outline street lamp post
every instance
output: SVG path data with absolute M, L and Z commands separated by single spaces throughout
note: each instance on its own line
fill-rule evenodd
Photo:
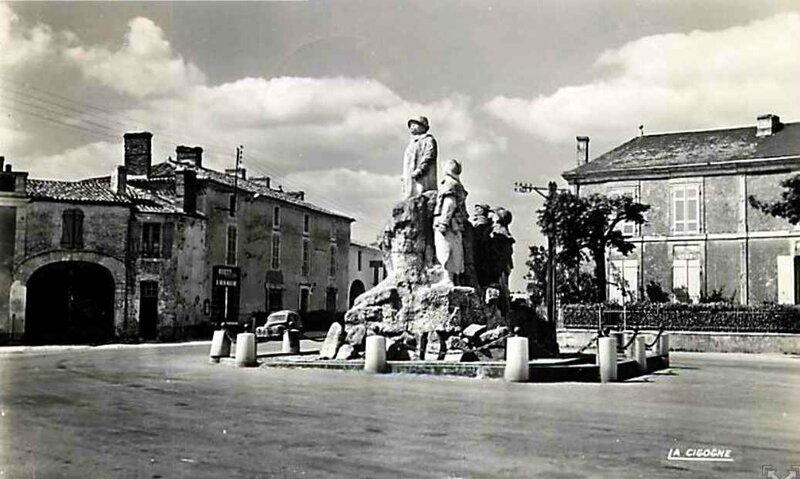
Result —
M 556 309 L 557 303 L 556 266 L 556 242 L 555 231 L 550 231 L 547 236 L 547 249 L 546 284 L 545 301 L 548 321 L 551 321 L 555 327 L 557 311 Z M 527 193 L 534 192 L 538 194 L 546 200 L 553 200 L 559 190 L 555 182 L 550 180 L 547 187 L 534 186 L 528 183 L 515 182 L 515 191 L 521 193 Z M 542 192 L 546 190 L 547 194 Z

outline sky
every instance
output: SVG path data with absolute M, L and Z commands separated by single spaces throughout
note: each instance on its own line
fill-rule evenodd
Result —
M 510 229 L 517 239 L 512 289 L 523 289 L 527 246 L 544 243 L 534 220 L 541 198 L 514 192 L 514 181 L 543 185 L 575 166 L 575 136 L 589 135 L 592 158 L 639 134 L 639 124 L 649 133 L 754 125 L 758 114 L 776 113 L 785 121 L 800 121 L 800 2 L 759 0 L 645 1 L 474 1 L 421 1 L 153 2 L 0 2 L 0 155 L 35 178 L 70 179 L 107 175 L 123 160 L 122 134 L 146 129 L 154 134 L 154 162 L 169 157 L 179 144 L 204 146 L 206 165 L 220 169 L 233 167 L 236 145 L 244 146 L 244 165 L 249 175 L 270 176 L 286 189 L 305 189 L 308 200 L 354 217 L 353 239 L 372 243 L 399 198 L 402 157 L 408 138 L 406 119 L 426 115 L 439 145 L 439 160 L 460 159 L 469 207 L 477 202 L 506 207 L 515 215 Z

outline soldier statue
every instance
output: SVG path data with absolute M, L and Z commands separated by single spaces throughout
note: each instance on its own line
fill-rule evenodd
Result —
M 457 284 L 460 280 L 459 275 L 464 274 L 464 253 L 462 232 L 467 221 L 467 215 L 465 201 L 467 194 L 460 180 L 462 168 L 459 162 L 451 159 L 444 165 L 445 175 L 439 184 L 433 222 L 435 251 L 437 260 L 442 266 L 445 272 L 442 279 L 443 283 Z
M 429 123 L 427 117 L 421 116 L 407 120 L 407 124 L 411 137 L 404 154 L 404 165 L 402 183 L 403 199 L 418 195 L 426 191 L 435 191 L 437 187 L 437 144 L 435 139 L 429 132 Z

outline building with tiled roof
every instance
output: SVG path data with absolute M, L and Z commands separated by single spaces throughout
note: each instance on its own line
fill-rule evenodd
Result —
M 632 139 L 590 160 L 588 137 L 577 137 L 577 167 L 562 174 L 578 194 L 626 194 L 651 206 L 644 226 L 622 225 L 623 232 L 629 235 L 637 247 L 627 258 L 611 251 L 608 259 L 609 299 L 618 302 L 642 299 L 644 287 L 652 283 L 673 294 L 677 300 L 698 301 L 704 296 L 720 296 L 745 304 L 772 302 L 798 304 L 800 297 L 795 279 L 800 276 L 800 231 L 784 220 L 767 215 L 752 206 L 747 198 L 754 196 L 761 200 L 775 200 L 780 196 L 782 179 L 800 173 L 800 123 L 782 123 L 777 115 L 761 115 L 754 126 L 712 130 L 643 135 Z
M 101 342 L 117 338 L 170 339 L 207 333 L 213 323 L 243 323 L 259 313 L 291 308 L 306 313 L 318 310 L 343 311 L 348 307 L 348 259 L 351 218 L 307 202 L 304 192 L 291 192 L 272 187 L 268 178 L 248 178 L 244 169 L 222 172 L 203 166 L 202 147 L 177 146 L 175 158 L 152 165 L 151 133 L 129 133 L 125 135 L 123 163 L 109 176 L 73 181 L 28 179 L 26 173 L 12 170 L 9 164 L 0 174 L 0 342 L 7 340 L 35 343 Z

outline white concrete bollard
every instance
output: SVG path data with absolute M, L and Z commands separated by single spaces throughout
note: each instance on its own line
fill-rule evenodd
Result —
M 617 381 L 617 360 L 616 339 L 612 337 L 603 337 L 598 340 L 598 351 L 600 375 L 601 382 Z
M 504 376 L 506 381 L 515 382 L 524 382 L 529 380 L 529 360 L 528 339 L 524 337 L 511 337 L 507 339 L 506 348 L 506 362 Z
M 216 330 L 213 334 L 212 342 L 209 355 L 210 357 L 210 361 L 214 363 L 218 363 L 221 357 L 226 357 L 230 355 L 231 344 L 229 338 L 224 330 Z
M 631 349 L 632 357 L 637 363 L 641 372 L 647 371 L 647 363 L 646 346 L 645 337 L 637 336 L 634 340 Z
M 373 335 L 366 338 L 365 360 L 364 369 L 366 372 L 375 373 L 382 373 L 386 371 L 386 338 L 382 336 Z
M 256 341 L 255 334 L 251 333 L 241 333 L 237 335 L 236 345 L 235 364 L 238 367 L 248 367 L 257 365 L 256 356 Z
M 289 354 L 300 354 L 300 349 L 299 330 L 288 330 L 284 331 L 282 345 L 282 353 Z
M 663 357 L 665 361 L 667 366 L 669 366 L 670 347 L 669 342 L 669 333 L 662 333 L 658 341 L 657 346 L 657 354 Z

